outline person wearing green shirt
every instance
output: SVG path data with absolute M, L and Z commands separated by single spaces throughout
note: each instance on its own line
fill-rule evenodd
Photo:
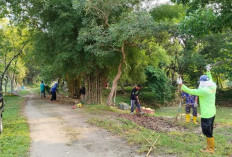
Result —
M 199 97 L 199 101 L 201 114 L 201 125 L 203 134 L 207 137 L 207 146 L 206 148 L 201 150 L 201 152 L 215 153 L 215 144 L 213 134 L 213 129 L 214 121 L 216 113 L 215 98 L 216 100 L 216 91 L 217 87 L 215 83 L 213 82 L 212 77 L 210 72 L 211 66 L 212 65 L 207 65 L 206 67 L 207 71 L 206 75 L 202 75 L 200 78 L 200 83 L 198 89 L 191 89 L 182 83 L 182 79 L 180 78 L 177 79 L 177 83 L 181 86 L 181 90 L 191 95 L 195 95 Z

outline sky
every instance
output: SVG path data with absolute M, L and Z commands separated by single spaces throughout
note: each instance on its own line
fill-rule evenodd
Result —
M 158 5 L 170 2 L 170 0 L 143 0 L 142 5 L 144 8 L 150 8 L 148 9 L 155 7 L 153 6 Z
M 150 0 L 155 4 L 156 3 L 160 4 L 170 2 L 170 0 Z

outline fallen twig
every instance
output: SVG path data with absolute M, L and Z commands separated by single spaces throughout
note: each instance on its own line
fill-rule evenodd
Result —
M 153 149 L 154 148 L 156 148 L 154 146 L 158 140 L 158 138 L 161 136 L 159 135 L 156 139 L 155 141 L 150 148 L 147 154 L 146 153 L 146 157 L 148 157 L 150 153 Z
M 147 139 L 150 137 L 146 138 L 141 132 L 139 132 L 140 134 L 143 138 L 144 139 L 151 145 L 153 144 Z

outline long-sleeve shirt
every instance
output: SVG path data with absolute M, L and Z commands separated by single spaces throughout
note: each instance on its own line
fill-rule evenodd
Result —
M 139 95 L 140 91 L 138 90 L 139 89 L 133 88 L 131 92 L 131 100 L 137 100 L 137 96 Z
M 57 91 L 58 83 L 54 83 L 56 84 L 51 88 L 51 92 L 56 92 Z
M 182 93 L 182 98 L 185 98 L 186 104 L 193 105 L 194 105 L 196 101 L 196 97 L 198 96 L 187 94 L 189 93 L 183 92 Z
M 216 94 L 216 89 L 217 87 L 215 83 L 210 87 L 201 87 L 197 89 L 191 89 L 184 85 L 183 84 L 181 90 L 191 95 L 194 95 L 199 96 L 200 108 L 202 118 L 210 118 L 216 115 L 216 108 L 215 104 Z M 207 72 L 207 75 L 212 82 L 212 77 L 210 72 Z

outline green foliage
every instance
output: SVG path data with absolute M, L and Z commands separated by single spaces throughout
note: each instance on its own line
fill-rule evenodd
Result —
M 160 107 L 160 102 L 161 104 L 163 100 L 161 100 L 160 94 L 159 92 L 155 92 L 149 88 L 149 90 L 148 91 L 144 90 L 141 91 L 141 94 L 139 98 L 141 102 L 141 105 L 147 107 L 153 108 L 157 108 Z
M 123 75 L 121 79 L 121 83 L 123 84 L 128 83 L 135 84 L 144 83 L 146 80 L 146 76 L 145 71 L 147 66 L 149 65 L 153 65 L 154 67 L 158 67 L 158 65 L 163 64 L 169 64 L 170 62 L 170 56 L 168 56 L 167 51 L 160 45 L 156 43 L 156 39 L 152 38 L 150 39 L 146 39 L 140 44 L 142 45 L 140 49 L 136 47 L 129 47 L 127 50 L 127 56 L 126 61 L 127 65 L 125 67 Z
M 144 83 L 146 79 L 145 72 L 145 68 L 143 67 L 146 67 L 148 63 L 148 59 L 146 53 L 146 51 L 138 49 L 139 48 L 133 47 L 131 48 L 129 48 L 125 51 L 127 51 L 126 65 L 124 67 L 123 73 L 121 78 L 120 80 L 120 84 L 121 82 L 123 86 L 127 81 L 127 83 L 138 84 Z
M 30 43 L 29 39 L 30 33 L 28 29 L 22 28 L 15 26 L 12 22 L 7 19 L 3 18 L 4 19 L 0 19 L 0 31 L 1 35 L 0 44 L 0 69 L 1 77 L 0 75 L 1 78 L 4 73 L 3 79 L 5 78 L 6 80 L 10 79 L 11 80 L 16 80 L 20 84 L 25 77 L 27 68 L 26 70 L 25 62 L 23 58 L 23 54 L 24 55 L 29 51 L 30 47 Z
M 222 30 L 226 28 L 232 28 L 232 9 L 231 0 L 192 0 L 194 1 L 188 0 L 172 0 L 170 1 L 175 2 L 179 4 L 181 3 L 188 6 L 189 7 L 188 12 L 188 14 L 190 14 L 200 9 L 206 9 L 210 8 L 215 11 L 214 12 L 216 15 L 216 19 L 214 25 L 214 26 L 218 28 L 217 30 Z
M 206 56 L 206 60 L 207 58 L 208 62 L 213 63 L 220 62 L 220 64 L 216 65 L 213 70 L 214 73 L 218 76 L 221 74 L 223 74 L 224 78 L 224 80 L 232 78 L 231 72 L 231 68 L 230 64 L 232 63 L 232 57 L 231 53 L 232 49 L 232 44 L 231 31 L 227 31 L 219 34 L 215 34 L 209 35 L 206 37 L 202 39 L 202 49 L 200 49 L 200 53 Z
M 71 80 L 77 78 L 83 78 L 90 74 L 95 74 L 99 73 L 110 82 L 114 79 L 117 72 L 119 63 L 122 61 L 121 50 L 123 44 L 125 44 L 126 61 L 122 68 L 122 76 L 120 80 L 120 84 L 122 88 L 126 84 L 132 85 L 146 82 L 147 77 L 146 72 L 146 67 L 151 64 L 155 69 L 154 78 L 166 78 L 158 85 L 153 85 L 153 89 L 158 95 L 153 95 L 150 101 L 159 100 L 165 101 L 170 99 L 172 90 L 162 88 L 167 80 L 169 86 L 174 88 L 177 75 L 183 76 L 185 83 L 193 86 L 197 86 L 198 77 L 205 72 L 205 65 L 220 62 L 220 66 L 214 67 L 212 71 L 217 83 L 222 87 L 223 81 L 232 78 L 231 65 L 231 31 L 230 27 L 231 23 L 231 4 L 228 0 L 223 1 L 215 0 L 203 1 L 197 0 L 191 1 L 187 0 L 171 1 L 179 4 L 167 4 L 155 6 L 148 13 L 138 7 L 140 6 L 140 0 L 94 0 L 90 1 L 84 0 L 71 0 L 67 1 L 59 0 L 38 0 L 14 1 L 7 0 L 3 2 L 3 7 L 0 12 L 12 22 L 19 25 L 17 28 L 25 30 L 25 25 L 35 32 L 31 38 L 34 44 L 28 47 L 30 52 L 27 56 L 23 56 L 22 63 L 17 69 L 22 69 L 22 72 L 17 71 L 17 74 L 25 78 L 25 73 L 23 67 L 27 66 L 27 80 L 34 80 L 42 79 L 47 82 L 59 78 L 62 80 Z M 8 12 L 4 9 L 8 1 Z M 0 42 L 4 41 L 1 35 Z M 4 67 L 0 63 L 0 68 Z M 148 101 L 148 97 L 144 98 Z
M 192 13 L 191 13 L 187 16 L 185 18 L 180 24 L 180 29 L 185 33 L 189 35 L 193 35 L 196 37 L 201 37 L 205 35 L 210 33 L 211 32 L 217 32 L 218 30 L 217 26 L 215 25 L 217 16 L 216 15 L 212 9 L 208 9 L 206 10 L 197 10 Z
M 143 12 L 133 12 L 123 16 L 121 21 L 119 23 L 111 25 L 113 26 L 109 28 L 109 30 L 110 38 L 113 39 L 115 47 L 116 46 L 121 46 L 123 42 L 128 41 L 126 42 L 133 43 L 134 43 L 134 40 L 137 41 L 142 38 L 143 40 L 146 36 L 146 38 L 150 36 L 152 32 L 151 31 L 153 30 L 151 30 L 154 25 L 153 24 L 153 20 L 149 13 Z
M 184 6 L 180 5 L 176 5 L 164 4 L 165 5 L 161 5 L 156 7 L 150 12 L 156 22 L 175 22 L 175 23 L 184 18 L 186 12 L 186 8 Z
M 232 94 L 232 89 L 230 88 L 226 89 L 218 89 L 217 91 L 217 95 L 216 96 L 218 101 L 223 101 L 221 102 L 225 101 L 223 102 L 230 101 L 231 101 L 232 96 L 231 98 Z M 221 103 L 222 105 L 224 104 L 222 103 Z M 230 104 L 231 105 L 232 107 L 232 104 Z
M 21 96 L 30 94 L 30 91 L 26 90 L 20 90 L 19 92 L 19 96 L 20 94 Z
M 163 103 L 168 100 L 172 97 L 172 88 L 171 83 L 170 81 L 162 70 L 154 67 L 152 66 L 148 66 L 146 69 L 147 80 L 147 84 L 150 89 L 154 92 L 155 92 L 161 102 L 162 103 Z

